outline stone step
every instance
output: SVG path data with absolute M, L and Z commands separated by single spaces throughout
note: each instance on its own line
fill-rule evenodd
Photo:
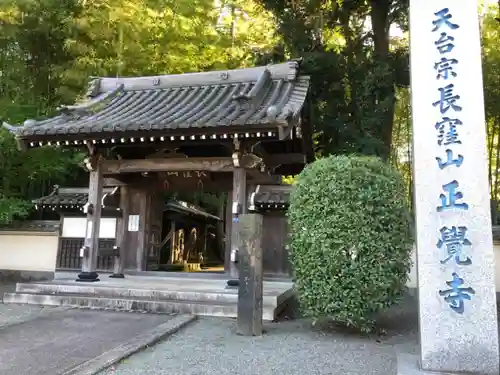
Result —
M 62 294 L 80 296 L 78 295 L 109 298 L 116 298 L 120 299 L 125 298 L 135 298 L 159 301 L 183 301 L 217 303 L 227 303 L 236 304 L 238 299 L 237 290 L 228 290 L 224 291 L 218 290 L 185 290 L 171 289 L 145 288 L 129 288 L 121 287 L 100 286 L 81 284 L 72 284 L 30 283 L 18 283 L 16 287 L 16 293 L 51 295 L 58 295 Z M 277 292 L 270 295 L 263 295 L 263 305 L 275 308 L 290 297 L 291 291 L 282 293 Z
M 237 303 L 209 302 L 205 302 L 174 300 L 154 300 L 147 298 L 133 297 L 119 297 L 111 298 L 94 296 L 96 295 L 53 294 L 10 293 L 5 293 L 3 299 L 3 304 L 26 304 L 50 306 L 58 306 L 79 308 L 102 309 L 156 313 L 189 313 L 204 316 L 237 318 Z M 276 306 L 263 306 L 263 321 L 273 321 L 276 317 Z

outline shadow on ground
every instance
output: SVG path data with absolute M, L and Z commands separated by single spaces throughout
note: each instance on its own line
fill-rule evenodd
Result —
M 408 294 L 399 305 L 395 306 L 381 314 L 377 321 L 376 330 L 377 334 L 365 335 L 368 337 L 379 336 L 380 339 L 385 339 L 418 330 L 418 303 L 416 298 Z M 289 302 L 286 308 L 279 316 L 277 320 L 279 322 L 294 320 L 299 320 L 306 324 L 312 325 L 312 321 L 302 316 L 300 312 L 300 307 L 296 298 Z M 360 336 L 360 331 L 353 329 L 349 329 L 344 326 L 336 324 L 330 321 L 317 324 L 314 329 L 325 332 L 341 332 L 345 334 L 351 334 L 356 336 Z

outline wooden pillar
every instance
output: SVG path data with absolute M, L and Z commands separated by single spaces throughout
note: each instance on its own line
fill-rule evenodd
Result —
M 129 186 L 129 214 L 127 228 L 127 244 L 124 249 L 125 268 L 134 271 L 142 271 L 144 263 L 143 259 L 146 255 L 146 231 L 147 227 L 145 222 L 147 219 L 147 199 L 148 191 L 144 187 L 138 186 Z
M 239 232 L 239 216 L 247 213 L 246 184 L 246 171 L 244 168 L 236 167 L 233 173 L 233 185 L 231 211 L 232 215 L 231 226 L 231 242 L 230 265 L 229 273 L 231 278 L 228 282 L 228 286 L 238 286 L 238 257 L 239 247 L 241 246 Z
M 145 252 L 143 270 L 157 270 L 160 264 L 160 245 L 162 241 L 161 234 L 162 236 L 162 226 L 164 203 L 162 194 L 154 190 L 150 190 L 148 193 L 148 199 L 147 218 L 145 222 L 146 228 L 146 237 Z
M 149 205 L 150 195 L 146 189 L 141 191 L 139 206 L 139 219 L 138 240 L 136 252 L 136 271 L 142 271 L 146 269 L 147 245 L 148 233 Z
M 130 209 L 129 188 L 123 185 L 120 189 L 120 207 L 122 211 L 122 216 L 117 220 L 116 249 L 115 249 L 118 253 L 115 255 L 113 273 L 110 277 L 113 278 L 124 278 L 124 273 L 126 254 L 128 255 L 130 243 L 128 239 L 128 221 Z
M 224 255 L 225 253 L 224 248 L 225 244 L 224 237 L 224 225 L 225 219 L 224 221 L 225 209 L 225 199 L 221 199 L 219 194 L 220 201 L 218 211 L 218 217 L 222 220 L 216 223 L 216 240 L 214 245 L 216 246 L 216 251 L 213 251 L 213 253 L 218 255 L 220 259 L 224 259 Z
M 204 223 L 202 227 L 202 233 L 203 241 L 201 244 L 201 251 L 203 262 L 206 262 L 208 259 L 207 249 L 208 233 L 208 224 L 206 223 Z
M 223 214 L 224 222 L 224 245 L 224 272 L 229 273 L 231 261 L 230 259 L 231 247 L 232 216 L 231 212 L 232 200 L 232 189 L 228 194 L 225 204 L 224 215 Z
M 239 334 L 247 336 L 262 336 L 263 326 L 262 322 L 263 318 L 263 263 L 262 256 L 263 254 L 262 241 L 263 216 L 258 213 L 241 215 L 238 227 L 238 235 L 240 239 L 239 287 L 238 294 L 237 319 L 237 328 Z
M 78 276 L 76 281 L 89 282 L 99 281 L 97 272 L 96 272 L 99 243 L 99 232 L 102 207 L 103 185 L 103 178 L 99 156 L 93 156 L 91 162 L 92 171 L 90 171 L 89 186 L 88 202 L 85 208 L 87 216 L 86 227 L 86 233 L 84 245 L 80 252 L 82 259 L 82 271 Z
M 177 232 L 176 224 L 175 220 L 171 219 L 171 230 L 172 234 L 171 241 L 171 247 L 169 264 L 174 264 L 175 260 L 175 251 L 177 240 L 177 235 L 176 230 Z
M 126 230 L 127 234 L 127 243 L 122 252 L 124 258 L 125 270 L 136 271 L 136 254 L 138 243 L 139 224 L 137 218 L 140 220 L 139 211 L 139 205 L 141 194 L 141 190 L 135 186 L 132 185 L 128 187 L 129 204 L 128 209 L 128 214 Z

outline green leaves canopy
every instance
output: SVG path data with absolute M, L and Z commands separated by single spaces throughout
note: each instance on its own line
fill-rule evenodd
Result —
M 318 152 L 324 155 L 335 153 L 358 153 L 388 158 L 391 147 L 396 85 L 408 85 L 408 63 L 406 46 L 395 42 L 390 36 L 391 26 L 400 26 L 403 30 L 407 28 L 408 0 L 354 0 L 350 1 L 312 0 L 258 0 L 275 15 L 283 42 L 280 56 L 304 57 L 304 71 L 312 77 L 311 100 Z
M 82 93 L 89 76 L 128 76 L 165 74 L 239 67 L 251 64 L 254 55 L 265 52 L 275 41 L 274 24 L 270 15 L 253 1 L 214 2 L 207 0 L 0 0 L 0 122 L 20 123 L 29 118 L 50 115 L 58 105 L 73 103 Z M 79 163 L 81 155 L 54 149 L 35 150 L 24 153 L 17 150 L 13 137 L 5 131 L 0 131 L 0 223 L 10 221 L 13 217 L 27 214 L 31 205 L 27 199 L 48 193 L 52 184 L 80 184 L 74 180 L 80 171 Z

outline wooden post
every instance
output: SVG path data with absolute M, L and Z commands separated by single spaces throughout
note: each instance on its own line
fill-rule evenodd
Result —
M 254 213 L 241 215 L 238 225 L 238 236 L 240 240 L 239 254 L 239 282 L 237 316 L 237 329 L 239 334 L 247 336 L 258 336 L 262 335 L 263 325 L 263 260 L 262 237 L 263 219 L 262 215 Z
M 217 251 L 213 251 L 220 257 L 218 258 L 224 258 L 222 255 L 225 253 L 224 248 L 225 241 L 224 240 L 224 225 L 225 219 L 224 221 L 225 209 L 225 201 L 221 199 L 221 201 L 219 205 L 218 213 L 218 217 L 221 218 L 221 221 L 217 222 L 216 227 L 216 240 L 214 245 L 215 245 Z M 220 196 L 219 194 L 219 198 L 220 200 Z
M 208 259 L 207 249 L 208 233 L 208 224 L 204 222 L 202 231 L 203 241 L 201 245 L 202 247 L 201 254 L 202 252 L 202 259 L 205 264 Z
M 162 235 L 164 203 L 163 195 L 158 191 L 154 191 L 150 202 L 149 223 L 149 237 L 148 248 L 147 269 L 157 269 L 160 264 Z
M 128 252 L 129 241 L 128 240 L 128 224 L 130 200 L 129 199 L 129 190 L 127 186 L 120 186 L 120 204 L 122 212 L 122 217 L 118 218 L 116 238 L 116 245 L 118 253 L 114 259 L 114 263 L 113 274 L 109 276 L 112 278 L 124 278 L 124 272 L 126 256 Z
M 145 270 L 146 263 L 145 260 L 147 253 L 148 226 L 147 220 L 149 219 L 148 215 L 149 209 L 149 204 L 150 196 L 147 190 L 142 190 L 140 195 L 139 212 L 139 220 L 138 241 L 136 255 L 136 270 L 141 271 Z
M 231 247 L 232 220 L 231 208 L 232 204 L 232 190 L 230 190 L 225 201 L 224 216 L 223 214 L 224 220 L 224 241 L 223 245 L 224 255 L 224 271 L 229 274 L 231 259 L 230 261 Z
M 99 241 L 99 234 L 102 206 L 103 184 L 103 176 L 101 170 L 101 164 L 98 156 L 93 156 L 91 163 L 92 169 L 90 172 L 88 202 L 85 209 L 87 214 L 86 229 L 86 235 L 83 247 L 79 253 L 82 258 L 82 271 L 78 276 L 76 281 L 89 282 L 99 281 L 97 272 L 96 272 Z
M 231 229 L 230 268 L 229 273 L 230 279 L 227 285 L 230 287 L 234 287 L 238 285 L 238 256 L 239 248 L 241 245 L 239 235 L 239 216 L 246 213 L 247 209 L 246 198 L 246 172 L 244 168 L 236 167 L 233 173 L 233 191 L 231 209 L 232 216 Z
M 127 234 L 127 244 L 123 249 L 125 270 L 137 271 L 137 249 L 139 246 L 139 224 L 142 219 L 140 216 L 140 206 L 142 194 L 141 188 L 135 185 L 129 185 L 128 190 L 129 202 L 127 224 L 126 228 Z
M 176 231 L 176 224 L 175 220 L 171 219 L 171 229 L 172 233 L 171 244 L 170 259 L 169 264 L 174 264 L 175 260 L 175 249 L 177 240 Z

